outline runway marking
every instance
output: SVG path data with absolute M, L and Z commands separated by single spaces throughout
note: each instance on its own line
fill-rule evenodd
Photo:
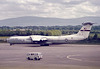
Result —
M 80 56 L 78 55 L 68 55 L 67 58 L 72 60 L 81 61 L 82 61 L 82 59 L 72 58 L 75 56 Z
M 67 58 L 71 60 L 82 61 L 83 61 L 82 59 L 74 58 L 76 56 L 81 56 L 79 55 L 68 55 Z M 84 61 L 89 62 L 97 62 L 99 61 L 88 60 L 84 60 Z

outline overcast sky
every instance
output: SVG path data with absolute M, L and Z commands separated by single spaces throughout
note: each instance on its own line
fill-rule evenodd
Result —
M 70 18 L 76 18 L 88 16 L 100 16 L 100 0 L 0 0 L 0 20 L 8 18 L 12 18 L 26 16 L 35 16 L 44 17 L 63 18 L 67 19 Z

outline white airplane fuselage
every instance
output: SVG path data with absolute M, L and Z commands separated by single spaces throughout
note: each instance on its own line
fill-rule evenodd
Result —
M 69 43 L 77 41 L 83 40 L 87 38 L 88 38 L 92 25 L 92 23 L 85 23 L 82 25 L 84 25 L 79 31 L 77 34 L 62 36 L 44 36 L 38 35 L 24 36 L 13 36 L 7 39 L 7 42 L 11 44 L 9 45 L 16 44 L 37 44 L 44 45 L 57 44 L 62 44 Z
M 47 39 L 48 39 L 47 42 L 48 44 L 48 42 L 53 44 L 56 43 L 66 43 L 70 42 L 77 41 L 85 39 L 83 36 L 80 36 L 80 37 L 76 35 L 72 35 L 62 36 L 42 36 L 36 35 L 38 36 L 35 35 L 31 35 L 33 36 L 14 36 L 9 38 L 8 42 L 14 44 L 24 44 L 22 43 L 28 44 L 26 43 L 30 44 L 35 43 L 35 44 L 41 41 L 39 40 L 44 38 Z M 35 39 L 34 38 L 37 38 L 37 40 Z M 32 39 L 33 38 L 33 41 Z M 41 39 L 38 39 L 39 38 Z

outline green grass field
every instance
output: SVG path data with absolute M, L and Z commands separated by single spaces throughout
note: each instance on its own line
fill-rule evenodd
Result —
M 0 39 L 6 39 L 10 37 L 7 36 L 0 36 Z
M 6 39 L 10 37 L 7 36 L 0 36 L 0 43 L 6 43 L 7 42 Z

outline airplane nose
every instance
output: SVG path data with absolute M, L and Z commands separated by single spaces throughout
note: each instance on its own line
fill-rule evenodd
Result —
M 10 38 L 7 38 L 7 42 L 9 43 L 10 42 Z
M 9 38 L 7 38 L 7 42 L 9 42 Z

